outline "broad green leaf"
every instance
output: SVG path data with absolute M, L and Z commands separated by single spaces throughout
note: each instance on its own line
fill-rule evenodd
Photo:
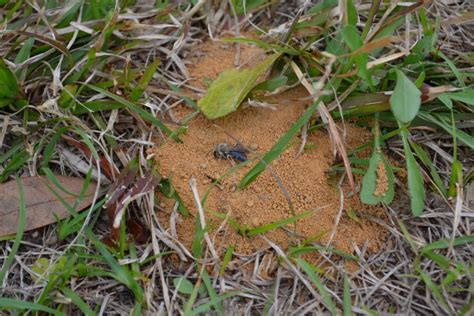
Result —
M 14 102 L 19 93 L 19 88 L 15 77 L 8 67 L 4 64 L 3 60 L 0 60 L 0 108 L 8 105 Z
M 76 84 L 66 84 L 63 89 L 57 102 L 60 107 L 63 108 L 69 108 L 74 107 L 76 103 L 73 97 L 76 93 L 78 89 L 78 85 Z
M 173 279 L 173 283 L 176 289 L 180 292 L 184 294 L 190 295 L 192 292 L 194 288 L 194 286 L 189 280 L 184 277 L 178 277 Z
M 376 147 L 369 162 L 369 167 L 362 181 L 362 188 L 360 194 L 361 201 L 366 204 L 376 204 L 382 202 L 388 204 L 392 202 L 394 195 L 394 175 L 391 167 L 386 160 L 383 154 Z
M 396 85 L 390 100 L 391 109 L 395 117 L 400 121 L 404 123 L 407 123 L 413 120 L 418 113 L 421 103 L 421 93 L 416 87 L 414 83 L 403 74 L 400 70 L 396 69 L 397 79 Z
M 406 130 L 403 130 L 401 133 L 405 155 L 408 177 L 408 187 L 411 200 L 411 209 L 414 216 L 420 216 L 424 209 L 425 192 L 423 178 L 418 165 L 414 157 L 409 144 L 408 139 L 408 134 Z
M 199 100 L 198 105 L 199 107 L 208 119 L 215 119 L 226 115 L 236 110 L 254 86 L 258 78 L 263 75 L 280 55 L 281 54 L 273 54 L 265 59 L 263 62 L 251 69 L 237 70 L 239 69 L 232 69 L 224 72 L 211 84 L 205 97 Z

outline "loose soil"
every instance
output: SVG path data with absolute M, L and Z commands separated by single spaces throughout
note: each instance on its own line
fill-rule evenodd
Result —
M 357 194 L 350 195 L 346 184 L 342 188 L 344 198 L 342 202 L 336 178 L 329 176 L 328 171 L 334 161 L 334 150 L 326 130 L 318 130 L 309 134 L 304 152 L 297 156 L 301 141 L 300 137 L 293 139 L 290 147 L 277 159 L 271 163 L 271 172 L 267 169 L 249 186 L 242 190 L 236 189 L 238 183 L 257 161 L 256 156 L 265 154 L 302 114 L 309 104 L 306 91 L 301 86 L 268 98 L 277 106 L 276 110 L 243 106 L 237 111 L 221 119 L 210 121 L 200 114 L 189 122 L 187 132 L 181 136 L 183 143 L 168 142 L 157 145 L 153 152 L 161 174 L 170 179 L 192 216 L 186 218 L 180 215 L 176 228 L 177 237 L 189 248 L 194 238 L 195 217 L 199 215 L 189 182 L 195 177 L 201 200 L 216 178 L 220 177 L 236 164 L 230 160 L 216 159 L 212 153 L 214 146 L 220 143 L 236 144 L 235 139 L 256 151 L 248 155 L 252 163 L 222 179 L 219 186 L 213 187 L 204 206 L 205 210 L 226 214 L 242 226 L 251 228 L 272 223 L 292 216 L 287 199 L 278 185 L 276 174 L 291 198 L 296 214 L 313 209 L 313 214 L 284 229 L 276 229 L 264 235 L 282 248 L 308 239 L 325 245 L 329 242 L 339 211 L 343 212 L 330 246 L 352 253 L 356 244 L 359 248 L 366 244 L 369 251 L 377 251 L 384 239 L 385 234 L 383 228 L 368 220 L 366 215 L 382 216 L 380 210 L 361 204 Z M 199 56 L 189 58 L 188 65 L 190 73 L 194 79 L 193 86 L 205 89 L 205 78 L 215 79 L 224 70 L 234 67 L 236 49 L 233 45 L 216 41 L 209 41 L 199 46 Z M 229 245 L 235 245 L 235 251 L 244 254 L 267 248 L 268 244 L 259 237 L 243 237 L 227 225 L 217 233 L 222 221 L 208 212 L 205 217 L 218 250 L 221 255 Z M 347 148 L 359 146 L 370 139 L 370 133 L 361 127 L 345 124 Z M 241 44 L 240 59 L 242 64 L 251 64 L 261 59 L 263 51 L 251 46 Z M 158 214 L 165 227 L 169 227 L 169 218 L 174 201 L 162 198 L 161 205 L 165 210 Z M 183 104 L 172 110 L 175 118 L 186 118 L 193 110 Z M 358 220 L 348 216 L 348 212 L 358 215 Z

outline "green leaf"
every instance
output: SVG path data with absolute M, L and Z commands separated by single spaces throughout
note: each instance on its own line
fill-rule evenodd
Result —
M 445 96 L 453 100 L 459 101 L 466 104 L 474 106 L 474 92 L 473 88 L 468 90 L 451 93 L 445 93 L 441 96 Z
M 346 25 L 342 31 L 342 37 L 351 50 L 354 51 L 361 47 L 363 44 L 363 42 L 358 32 L 356 27 L 353 25 Z
M 266 0 L 231 0 L 235 10 L 238 15 L 243 15 L 252 11 L 265 4 Z
M 246 234 L 249 238 L 250 237 L 254 236 L 258 234 L 263 234 L 269 231 L 288 225 L 297 221 L 298 220 L 303 218 L 309 215 L 314 214 L 314 211 L 310 210 L 288 218 L 268 224 L 256 227 L 256 228 L 249 229 Z
M 448 196 L 446 188 L 435 166 L 431 160 L 428 154 L 421 146 L 414 142 L 410 142 L 411 147 L 413 148 L 416 154 L 423 164 L 430 169 L 430 174 L 432 178 L 435 185 L 442 194 L 442 195 L 446 197 Z
M 342 37 L 346 43 L 353 52 L 362 47 L 363 41 L 356 27 L 351 24 L 347 24 L 342 31 Z M 358 67 L 358 76 L 368 83 L 371 87 L 372 83 L 372 80 L 367 68 L 368 58 L 368 53 L 359 53 L 353 57 Z
M 22 301 L 8 298 L 0 298 L 0 310 L 8 311 L 10 313 L 14 310 L 25 310 L 27 309 L 33 311 L 40 311 L 48 313 L 54 315 L 64 315 L 62 312 L 54 310 L 54 309 L 38 304 L 26 301 Z
M 453 107 L 453 103 L 451 99 L 446 94 L 442 94 L 436 97 L 449 109 L 452 109 Z
M 137 102 L 142 95 L 156 71 L 157 67 L 160 65 L 160 61 L 161 60 L 157 59 L 151 63 L 147 68 L 144 73 L 142 77 L 139 81 L 137 87 L 135 87 L 132 91 L 131 96 L 131 100 Z
M 421 92 L 416 88 L 415 84 L 406 77 L 400 70 L 396 69 L 397 79 L 396 85 L 393 93 L 390 99 L 391 110 L 396 118 L 403 123 L 407 123 L 413 120 L 418 113 L 421 103 Z
M 277 76 L 279 77 L 272 78 L 268 80 L 266 80 L 261 83 L 257 85 L 252 89 L 252 94 L 253 92 L 262 91 L 267 91 L 271 92 L 284 85 L 287 83 L 288 79 L 286 76 Z
M 440 249 L 444 249 L 448 248 L 451 242 L 451 239 L 443 239 L 434 242 L 424 247 L 421 251 L 423 252 L 427 251 Z M 454 239 L 454 241 L 453 245 L 456 246 L 460 246 L 472 243 L 474 243 L 474 236 L 461 236 L 463 237 L 458 237 Z
M 236 110 L 254 86 L 258 78 L 263 75 L 280 55 L 281 54 L 273 54 L 265 59 L 263 62 L 251 69 L 237 70 L 239 69 L 232 69 L 224 72 L 211 84 L 205 97 L 199 100 L 198 105 L 207 118 L 214 119 L 224 116 Z
M 453 162 L 452 162 L 450 179 L 448 191 L 448 196 L 452 198 L 456 196 L 457 194 L 457 185 L 458 185 L 463 188 L 463 166 L 461 162 L 455 158 Z
M 218 301 L 218 296 L 213 286 L 213 284 L 206 270 L 204 270 L 202 274 L 202 280 L 205 286 L 201 285 L 200 291 L 202 289 L 201 295 L 205 295 L 205 289 L 207 289 L 207 292 L 211 300 L 212 301 L 216 301 L 216 304 L 211 306 L 217 311 L 218 315 L 225 315 L 223 306 Z
M 360 194 L 361 201 L 366 204 L 375 204 L 383 202 L 383 203 L 390 204 L 394 197 L 394 175 L 391 167 L 386 160 L 383 154 L 379 150 L 378 148 L 375 148 L 369 163 L 369 167 L 362 181 L 362 188 Z M 387 183 L 381 185 L 386 185 L 385 192 L 377 192 L 377 183 L 383 178 L 387 179 Z M 385 171 L 385 176 L 380 172 Z
M 418 165 L 414 157 L 409 144 L 408 139 L 408 134 L 406 130 L 402 130 L 401 133 L 405 155 L 408 177 L 408 187 L 411 200 L 411 209 L 414 216 L 420 216 L 424 209 L 425 192 L 423 178 Z
M 353 25 L 354 26 L 357 24 L 358 20 L 358 15 L 357 10 L 352 0 L 347 0 L 346 7 L 347 17 L 347 21 L 349 25 Z
M 230 245 L 227 249 L 225 255 L 221 264 L 220 271 L 219 273 L 221 276 L 224 275 L 225 270 L 229 264 L 231 260 L 235 247 L 234 245 Z
M 351 316 L 352 314 L 352 303 L 351 299 L 350 290 L 349 280 L 346 273 L 345 273 L 344 278 L 343 298 L 343 315 L 346 316 Z
M 122 104 L 127 108 L 132 111 L 136 113 L 145 120 L 155 125 L 168 135 L 172 134 L 172 131 L 153 115 L 134 103 L 123 98 L 115 94 L 101 88 L 93 85 L 87 84 L 86 86 L 91 89 L 97 92 L 101 93 L 114 100 Z
M 210 300 L 209 301 L 198 306 L 189 313 L 189 316 L 199 315 L 203 315 L 204 314 L 209 313 L 212 307 L 227 299 L 240 294 L 244 292 L 242 291 L 231 291 L 233 292 L 228 292 L 224 294 L 222 294 Z
M 83 314 L 87 316 L 92 316 L 97 314 L 92 310 L 91 310 L 86 302 L 84 302 L 78 294 L 72 290 L 66 287 L 62 289 L 62 291 L 66 297 L 67 297 L 80 309 Z
M 22 47 L 16 56 L 14 60 L 14 63 L 18 65 L 19 64 L 27 60 L 30 56 L 31 49 L 34 43 L 34 38 L 29 38 L 29 39 L 25 41 Z
M 447 304 L 442 294 L 438 285 L 434 283 L 430 276 L 425 272 L 419 269 L 419 273 L 422 280 L 426 285 L 427 287 L 431 292 L 431 293 L 440 306 L 447 312 L 451 310 L 450 309 Z
M 104 260 L 109 266 L 113 272 L 113 277 L 119 282 L 123 284 L 129 288 L 132 292 L 136 300 L 141 303 L 145 303 L 145 298 L 143 290 L 135 279 L 131 272 L 129 270 L 127 266 L 122 266 L 108 250 L 106 246 L 95 236 L 90 227 L 86 227 L 86 234 L 91 241 L 101 254 L 101 256 Z
M 0 272 L 0 284 L 3 284 L 4 279 L 8 272 L 15 258 L 15 256 L 20 246 L 23 236 L 25 230 L 26 220 L 26 204 L 24 190 L 23 185 L 19 178 L 16 178 L 18 188 L 19 196 L 19 208 L 18 227 L 14 243 L 6 259 L 3 260 L 3 266 Z
M 15 76 L 5 64 L 2 59 L 0 62 L 0 108 L 8 105 L 14 102 L 19 93 L 19 88 Z
M 55 274 L 63 270 L 67 261 L 67 258 L 63 256 L 59 258 L 51 268 L 50 261 L 50 260 L 44 257 L 41 257 L 36 260 L 33 264 L 31 269 L 37 274 L 43 277 L 45 282 L 48 280 L 48 275 L 51 274 Z M 39 279 L 37 275 L 32 274 L 32 279 L 37 283 Z
M 440 115 L 428 113 L 420 110 L 419 117 L 437 125 L 443 129 L 448 133 L 455 137 L 461 141 L 472 149 L 474 149 L 474 137 L 467 133 L 457 128 L 453 131 L 453 127 L 451 123 L 447 119 Z
M 314 284 L 315 284 L 319 291 L 323 299 L 323 301 L 326 306 L 331 313 L 333 315 L 337 315 L 335 305 L 331 298 L 331 296 L 324 285 L 321 280 L 315 272 L 313 266 L 302 259 L 300 258 L 295 259 L 295 260 L 298 264 L 310 278 Z
M 194 286 L 189 280 L 184 277 L 173 278 L 173 283 L 176 289 L 180 292 L 184 294 L 190 295 L 192 292 L 194 288 Z

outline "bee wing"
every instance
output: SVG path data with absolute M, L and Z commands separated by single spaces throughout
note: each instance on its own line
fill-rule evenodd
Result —
M 232 150 L 243 153 L 249 153 L 249 150 L 243 145 L 241 143 L 237 143 L 232 149 Z

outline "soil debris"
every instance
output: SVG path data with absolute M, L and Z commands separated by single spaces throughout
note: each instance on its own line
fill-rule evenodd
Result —
M 377 251 L 384 239 L 385 234 L 381 227 L 361 216 L 358 224 L 352 220 L 343 211 L 335 235 L 331 238 L 337 216 L 343 209 L 351 209 L 360 214 L 380 215 L 380 211 L 362 204 L 356 194 L 349 196 L 347 187 L 338 188 L 336 179 L 331 178 L 328 171 L 333 163 L 333 147 L 327 133 L 322 129 L 308 134 L 305 152 L 296 158 L 301 139 L 293 139 L 288 149 L 278 158 L 248 187 L 242 190 L 236 190 L 237 185 L 242 178 L 258 160 L 258 156 L 266 153 L 302 114 L 309 103 L 306 91 L 299 86 L 270 98 L 269 102 L 276 105 L 277 110 L 248 107 L 242 107 L 237 111 L 221 119 L 210 121 L 200 114 L 189 122 L 186 133 L 181 136 L 183 143 L 168 142 L 154 148 L 155 160 L 162 175 L 170 179 L 191 214 L 197 215 L 197 210 L 189 182 L 192 177 L 196 179 L 201 199 L 210 190 L 204 205 L 211 234 L 221 255 L 229 245 L 235 245 L 236 252 L 244 254 L 267 248 L 267 244 L 259 237 L 248 238 L 240 235 L 228 225 L 220 232 L 216 231 L 223 221 L 210 214 L 216 212 L 227 215 L 241 226 L 251 228 L 273 223 L 292 216 L 287 198 L 277 182 L 280 181 L 291 200 L 296 215 L 312 209 L 312 214 L 283 229 L 277 229 L 266 233 L 266 237 L 284 248 L 308 240 L 326 245 L 330 242 L 333 247 L 351 253 L 354 245 L 367 244 L 369 251 Z M 234 46 L 216 41 L 208 41 L 199 49 L 204 53 L 189 60 L 189 71 L 196 80 L 192 83 L 201 88 L 205 87 L 204 78 L 214 79 L 224 70 L 234 67 L 236 50 Z M 250 163 L 221 180 L 218 186 L 211 187 L 214 179 L 218 179 L 237 164 L 231 160 L 215 159 L 212 148 L 221 143 L 235 144 L 235 140 L 256 151 L 248 154 Z M 185 245 L 190 246 L 194 238 L 195 216 L 181 218 L 176 225 L 176 231 L 179 238 Z M 370 133 L 362 128 L 346 124 L 347 144 L 349 148 L 358 146 L 370 139 Z M 242 62 L 259 59 L 263 52 L 258 48 L 241 44 L 240 53 Z M 192 109 L 182 105 L 174 109 L 174 117 L 183 118 L 192 113 Z M 158 212 L 164 226 L 169 225 L 169 212 Z M 168 201 L 169 209 L 174 202 Z

